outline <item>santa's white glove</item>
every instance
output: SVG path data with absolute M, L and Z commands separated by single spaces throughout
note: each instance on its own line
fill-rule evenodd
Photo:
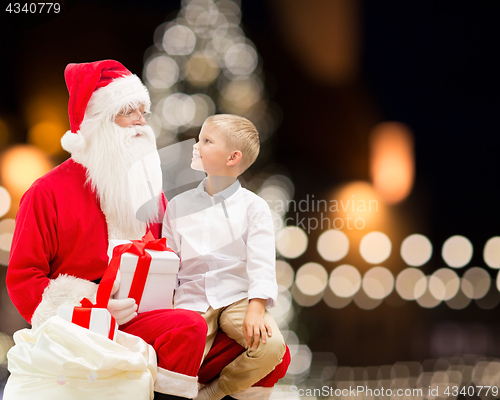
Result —
M 120 325 L 125 324 L 137 316 L 137 306 L 135 300 L 130 298 L 125 299 L 110 299 L 108 305 L 107 309 L 115 319 L 119 326 Z

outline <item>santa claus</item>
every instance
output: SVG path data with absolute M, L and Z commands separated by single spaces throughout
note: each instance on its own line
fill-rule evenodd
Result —
M 107 60 L 90 63 L 69 64 L 64 72 L 69 94 L 69 115 L 71 130 L 62 137 L 62 147 L 72 155 L 69 159 L 36 181 L 22 198 L 16 220 L 16 224 L 6 282 L 10 297 L 22 316 L 36 329 L 55 314 L 60 305 L 78 306 L 83 297 L 92 298 L 108 265 L 107 247 L 109 239 L 140 239 L 149 229 L 157 239 L 160 234 L 160 223 L 167 202 L 162 194 L 161 169 L 153 132 L 146 122 L 150 107 L 150 98 L 147 90 L 140 80 L 117 61 Z M 197 313 L 180 309 L 158 310 L 138 314 L 134 299 L 110 299 L 108 309 L 118 322 L 120 330 L 139 337 L 152 346 L 156 352 L 158 367 L 154 386 L 155 398 L 195 398 L 198 390 L 197 377 L 204 349 L 206 326 L 204 319 Z M 226 337 L 221 337 L 206 362 L 212 363 L 202 375 L 212 377 L 243 349 Z M 262 386 L 271 387 L 283 375 L 289 362 L 288 358 L 282 368 L 277 368 Z M 143 168 L 133 168 L 139 162 Z

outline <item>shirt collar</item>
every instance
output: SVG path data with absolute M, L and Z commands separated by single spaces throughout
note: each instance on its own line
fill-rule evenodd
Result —
M 228 187 L 222 191 L 217 193 L 213 195 L 214 200 L 222 201 L 222 199 L 226 200 L 230 200 L 235 193 L 242 187 L 240 183 L 236 178 L 236 181 Z M 205 191 L 205 185 L 207 181 L 207 178 L 204 178 L 195 190 L 195 194 L 205 194 L 209 196 Z

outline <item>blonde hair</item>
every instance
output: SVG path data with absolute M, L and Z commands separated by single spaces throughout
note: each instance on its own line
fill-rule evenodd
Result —
M 253 124 L 247 119 L 240 116 L 228 114 L 217 114 L 207 118 L 204 123 L 216 128 L 223 133 L 226 140 L 226 145 L 229 150 L 240 150 L 242 154 L 241 169 L 240 174 L 250 167 L 255 162 L 260 150 L 260 146 L 259 133 Z

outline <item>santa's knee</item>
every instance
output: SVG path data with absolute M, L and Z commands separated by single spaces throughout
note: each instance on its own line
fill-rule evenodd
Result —
M 193 311 L 187 310 L 175 309 L 175 316 L 178 320 L 178 326 L 177 330 L 188 336 L 193 339 L 201 338 L 205 339 L 207 334 L 207 325 L 205 319 L 198 313 Z

